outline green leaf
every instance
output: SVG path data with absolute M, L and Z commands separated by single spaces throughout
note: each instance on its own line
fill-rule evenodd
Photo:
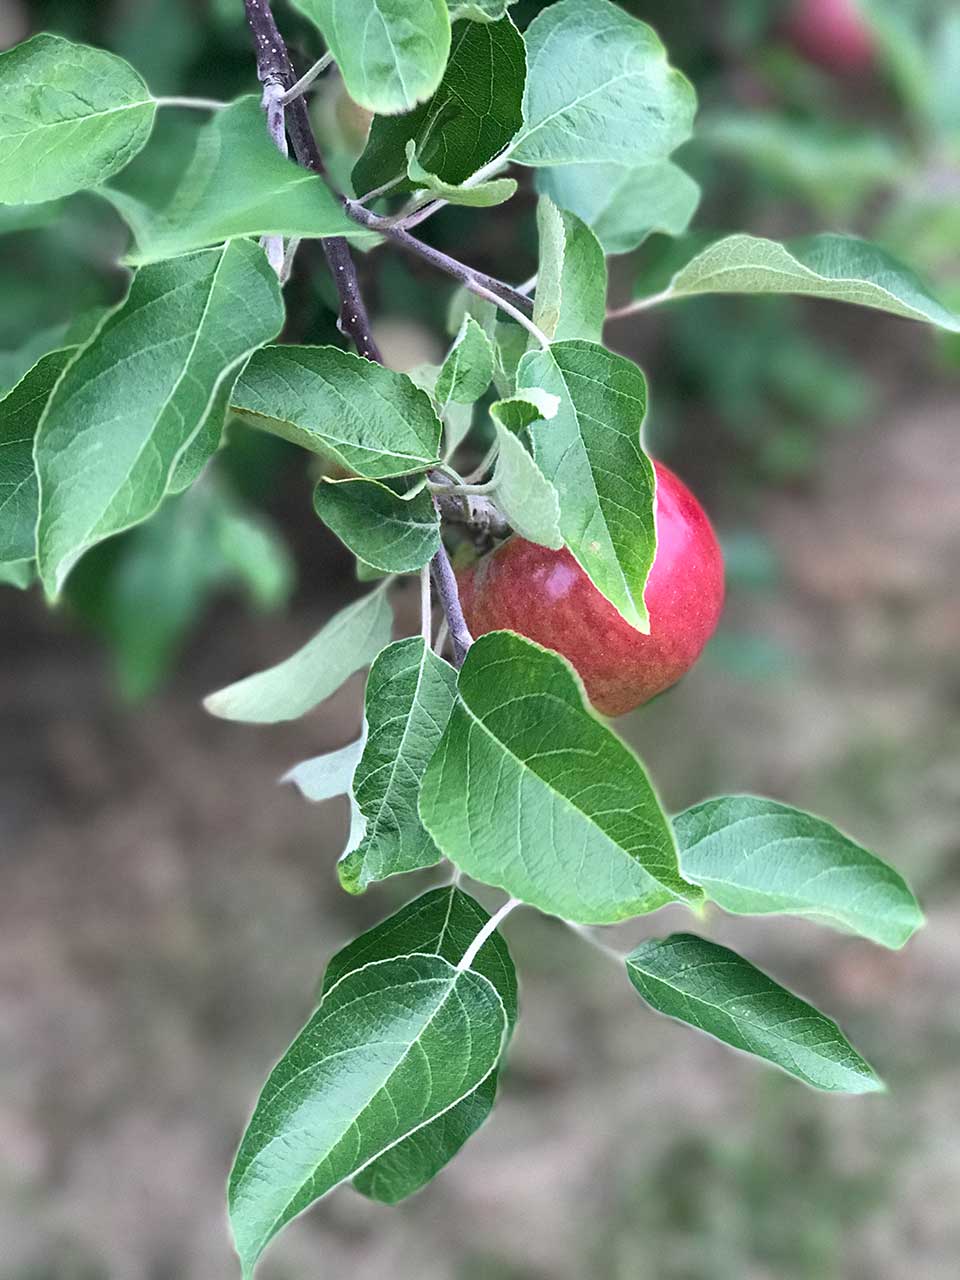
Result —
M 372 961 L 383 960 L 407 953 L 435 954 L 452 963 L 458 962 L 490 916 L 472 897 L 451 885 L 429 891 L 342 949 L 330 961 L 323 980 L 323 992 L 346 974 Z M 354 1185 L 363 1195 L 393 1205 L 426 1184 L 448 1163 L 489 1115 L 497 1092 L 496 1070 L 459 1104 L 373 1162 L 354 1179 Z M 503 1001 L 510 1035 L 517 1017 L 517 979 L 505 940 L 495 931 L 481 948 L 471 967 L 491 982 Z
M 443 75 L 451 45 L 451 19 L 445 0 L 294 0 L 295 6 L 319 27 L 342 75 L 348 94 L 361 106 L 387 115 L 408 112 L 436 91 Z
M 579 680 L 566 660 L 510 632 L 491 632 L 474 641 L 458 680 L 458 699 L 439 746 L 423 780 L 420 803 L 422 821 L 444 854 L 467 874 L 546 912 L 581 923 L 611 923 L 654 910 L 670 901 L 699 902 L 701 892 L 681 879 L 671 827 L 638 758 L 588 709 Z
M 233 380 L 251 351 L 277 334 L 284 320 L 279 284 L 260 247 L 247 241 L 232 241 L 223 246 L 143 269 L 135 277 L 128 297 L 77 352 L 60 379 L 38 426 L 35 449 L 40 492 L 37 543 L 40 573 L 49 596 L 57 596 L 69 571 L 87 548 L 151 516 L 163 498 L 180 458 L 210 423 L 222 423 Z
M 373 663 L 368 680 L 365 705 L 368 738 L 352 784 L 355 798 L 366 825 L 361 843 L 340 861 L 338 868 L 341 883 L 349 892 L 362 893 L 371 882 L 436 863 L 441 855 L 421 823 L 417 807 L 421 781 L 450 715 L 456 693 L 456 675 L 451 667 L 427 647 L 420 636 L 390 644 Z
M 355 769 L 363 753 L 366 737 L 365 732 L 359 739 L 336 751 L 306 760 L 297 765 L 281 778 L 281 782 L 294 784 L 308 801 L 316 803 L 350 793 Z
M 771 800 L 750 796 L 729 796 L 710 800 L 688 809 L 673 820 L 685 877 L 702 886 L 709 899 L 735 914 L 790 914 L 808 916 L 836 925 L 889 947 L 900 948 L 924 921 L 919 906 L 900 874 L 822 819 Z
M 302 648 L 278 665 L 248 677 L 208 696 L 203 702 L 207 711 L 221 718 L 251 723 L 273 723 L 295 719 L 307 713 L 337 690 L 350 675 L 369 664 L 391 639 L 392 613 L 384 590 L 377 589 L 341 610 Z
M 461 404 L 472 404 L 486 393 L 494 374 L 494 352 L 492 344 L 483 329 L 471 315 L 465 315 L 459 332 L 442 366 L 436 383 L 435 396 L 442 407 L 451 401 Z
M 555 490 L 517 437 L 498 421 L 496 427 L 499 449 L 493 478 L 495 502 L 518 534 L 530 541 L 555 549 L 564 546 L 560 525 L 559 499 Z
M 552 199 L 559 207 L 575 214 L 590 226 L 606 254 L 624 254 L 636 249 L 654 231 L 675 237 L 685 232 L 699 202 L 701 188 L 673 161 L 663 160 L 639 167 L 609 164 L 566 165 L 542 170 L 537 174 L 537 189 Z
M 518 387 L 540 387 L 562 399 L 556 418 L 547 423 L 532 424 L 530 431 L 534 456 L 541 470 L 556 489 L 560 498 L 561 529 L 567 546 L 597 588 L 634 628 L 646 632 L 650 626 L 642 592 L 657 549 L 654 516 L 655 479 L 652 464 L 640 447 L 640 431 L 646 407 L 646 384 L 642 373 L 633 363 L 590 342 L 556 342 L 548 351 L 533 351 L 524 356 L 518 369 Z
M 913 272 L 872 243 L 850 236 L 824 234 L 782 243 L 748 235 L 728 236 L 701 251 L 675 274 L 658 301 L 709 293 L 784 293 L 819 297 L 871 307 L 914 320 L 925 321 L 952 332 L 960 332 L 960 316 L 944 307 L 927 290 Z
M 28 589 L 36 579 L 35 562 L 31 559 L 8 562 L 0 562 L 0 585 L 6 585 L 22 590 Z
M 234 393 L 232 410 L 251 424 L 330 458 L 371 480 L 423 471 L 438 461 L 441 425 L 428 395 L 414 385 L 409 377 L 334 347 L 270 346 L 256 353 L 239 377 Z
M 590 228 L 575 215 L 561 210 L 545 195 L 538 203 L 537 218 L 540 245 L 539 266 L 533 320 L 549 338 L 558 341 L 576 338 L 601 343 L 606 310 L 607 270 L 603 250 Z
M 490 23 L 498 21 L 504 17 L 508 8 L 517 0 L 447 0 L 451 15 L 451 20 L 455 21 L 461 18 L 483 23 Z
M 817 1089 L 859 1094 L 884 1088 L 872 1069 L 849 1044 L 835 1023 L 731 950 L 693 935 L 675 934 L 665 939 L 644 942 L 626 958 L 627 973 L 636 990 L 654 1009 L 693 1026 L 734 1047 L 771 1062 Z
M 669 66 L 665 49 L 652 29 L 608 0 L 562 0 L 543 9 L 525 32 L 528 71 L 523 101 L 523 125 L 510 150 L 513 161 L 533 166 L 610 162 L 635 166 L 659 161 L 690 136 L 696 104 L 695 91 L 683 75 Z
M 518 187 L 516 180 L 507 178 L 496 179 L 472 184 L 452 184 L 445 182 L 436 175 L 426 170 L 416 157 L 416 142 L 411 139 L 406 143 L 407 176 L 416 187 L 426 189 L 432 198 L 442 199 L 449 203 L 468 207 L 487 208 L 496 206 L 512 198 Z
M 430 494 L 425 489 L 407 500 L 380 483 L 364 480 L 333 481 L 321 480 L 315 490 L 314 505 L 317 515 L 348 548 L 369 566 L 387 573 L 413 573 L 429 562 L 440 546 L 439 518 Z
M 519 129 L 525 72 L 524 41 L 508 17 L 489 25 L 463 21 L 454 28 L 451 55 L 441 83 L 431 100 L 404 116 L 377 116 L 373 122 L 366 148 L 353 170 L 353 186 L 358 196 L 395 179 L 405 179 L 394 190 L 410 189 L 411 184 L 406 176 L 406 144 L 413 140 L 420 163 L 447 184 L 461 184 L 505 148 Z
M 103 183 L 122 168 L 141 150 L 150 136 L 157 106 L 143 80 L 129 64 L 110 53 L 43 33 L 0 55 L 0 83 L 3 92 L 0 107 L 0 204 L 37 204 Z
M 125 260 L 134 266 L 171 258 L 233 237 L 271 235 L 317 238 L 346 235 L 372 245 L 377 239 L 349 219 L 321 176 L 297 166 L 278 151 L 266 131 L 265 118 L 257 98 L 247 95 L 216 114 L 200 132 L 194 156 L 173 186 L 170 198 L 157 205 L 114 187 L 101 187 L 98 193 L 107 199 L 130 226 L 136 243 Z
M 38 507 L 38 485 L 34 463 L 34 441 L 38 424 L 55 385 L 73 354 L 73 348 L 64 348 L 44 355 L 0 402 L 0 561 L 32 560 L 35 552 L 35 536 Z
M 458 970 L 438 956 L 413 955 L 372 963 L 347 975 L 327 990 L 316 1012 L 271 1073 L 239 1149 L 229 1182 L 229 1211 L 236 1247 L 247 1278 L 268 1241 L 288 1222 L 315 1201 L 469 1097 L 495 1069 L 506 1038 L 507 1020 L 502 1000 L 491 983 L 477 972 Z
M 512 396 L 493 402 L 490 407 L 490 413 L 495 422 L 515 434 L 519 434 L 535 422 L 542 420 L 549 421 L 556 417 L 561 401 L 560 397 L 536 387 L 528 387 L 520 390 Z

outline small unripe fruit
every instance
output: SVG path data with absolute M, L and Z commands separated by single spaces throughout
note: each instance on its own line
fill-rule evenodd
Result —
M 601 712 L 612 717 L 627 712 L 674 684 L 697 660 L 719 621 L 724 595 L 724 572 L 721 552 L 711 524 L 696 498 L 670 470 L 655 462 L 657 482 L 655 512 L 658 546 L 644 595 L 651 620 L 648 636 L 633 629 L 595 587 L 567 549 L 553 551 L 515 536 L 459 575 L 461 599 L 466 620 L 474 637 L 493 630 L 512 630 L 565 656 L 580 674 L 591 702 Z
M 874 41 L 869 28 L 858 7 L 857 0 L 795 0 L 785 24 L 785 33 L 796 50 L 811 62 L 838 75 L 858 75 L 870 70 L 874 59 Z

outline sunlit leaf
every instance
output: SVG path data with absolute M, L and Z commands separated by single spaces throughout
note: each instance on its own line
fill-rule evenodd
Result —
M 602 339 L 606 308 L 607 270 L 603 251 L 594 233 L 574 214 L 561 210 L 547 197 L 541 197 L 538 204 L 537 219 L 540 247 L 538 275 L 533 319 L 541 330 L 552 340 L 582 339 L 599 343 Z
M 452 184 L 444 181 L 423 167 L 416 156 L 414 140 L 409 140 L 406 146 L 407 175 L 413 185 L 429 192 L 431 197 L 453 204 L 479 208 L 490 208 L 508 201 L 516 192 L 518 185 L 515 179 L 507 178 L 494 179 L 473 184 Z

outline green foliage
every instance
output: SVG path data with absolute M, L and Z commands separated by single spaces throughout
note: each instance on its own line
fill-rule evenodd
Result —
M 650 625 L 642 593 L 657 549 L 653 507 L 655 482 L 652 464 L 640 446 L 640 431 L 646 409 L 646 383 L 640 370 L 629 361 L 592 342 L 572 341 L 553 344 L 547 351 L 531 351 L 519 362 L 517 386 L 542 388 L 561 399 L 555 420 L 530 426 L 534 458 L 560 497 L 560 527 L 566 544 L 596 587 L 637 630 L 647 631 Z
M 269 1076 L 236 1158 L 229 1182 L 229 1208 L 235 1243 L 246 1276 L 273 1235 L 303 1209 L 468 1098 L 496 1068 L 507 1033 L 507 1015 L 497 989 L 481 974 L 457 968 L 438 956 L 411 955 L 370 963 L 346 975 L 325 992 L 318 1009 Z
M 822 819 L 771 800 L 749 796 L 732 796 L 707 801 L 680 814 L 674 822 L 684 876 L 702 887 L 710 900 L 735 914 L 796 914 L 823 920 L 889 947 L 900 948 L 923 922 L 918 905 L 899 873 Z
M 349 676 L 369 663 L 390 640 L 392 613 L 381 587 L 340 611 L 302 648 L 278 665 L 244 679 L 208 696 L 204 702 L 206 710 L 220 718 L 251 723 L 273 723 L 297 718 L 307 713 L 337 690 Z
M 125 166 L 147 142 L 153 125 L 156 105 L 145 83 L 133 68 L 112 54 L 44 33 L 0 55 L 0 82 L 3 86 L 3 105 L 0 109 L 0 201 L 7 204 L 30 204 L 52 200 L 101 183 Z
M 317 515 L 355 555 L 369 566 L 386 573 L 404 573 L 413 572 L 426 565 L 440 547 L 439 518 L 429 493 L 422 489 L 409 498 L 399 495 L 385 485 L 367 480 L 348 480 L 336 482 L 322 481 L 315 490 L 314 505 Z
M 509 632 L 492 632 L 475 641 L 459 676 L 457 701 L 440 744 L 423 780 L 420 805 L 423 822 L 444 854 L 466 873 L 544 911 L 582 923 L 610 923 L 651 911 L 671 901 L 696 902 L 701 894 L 681 877 L 671 828 L 642 766 L 628 748 L 587 709 L 580 683 L 565 660 Z
M 523 40 L 508 17 L 491 24 L 464 22 L 454 28 L 450 57 L 442 81 L 432 99 L 402 116 L 377 116 L 373 122 L 366 148 L 353 171 L 353 185 L 358 195 L 399 179 L 398 189 L 404 188 L 407 168 L 406 147 L 412 140 L 420 164 L 443 182 L 459 186 L 509 144 L 521 125 L 521 103 L 525 77 L 525 53 Z
M 445 409 L 450 401 L 462 404 L 472 404 L 485 394 L 494 375 L 494 350 L 485 332 L 472 316 L 465 315 L 461 328 L 439 372 L 435 388 L 435 398 Z
M 395 642 L 380 653 L 369 672 L 365 704 L 367 740 L 351 786 L 364 823 L 361 842 L 342 859 L 338 868 L 341 884 L 351 892 L 362 892 L 371 882 L 436 863 L 441 855 L 419 819 L 418 800 L 423 775 L 435 751 L 455 702 L 456 672 L 426 646 L 421 636 Z
M 295 5 L 320 28 L 354 101 L 372 111 L 393 114 L 410 110 L 435 92 L 445 69 L 451 41 L 451 21 L 446 0 L 294 0 Z
M 232 410 L 249 423 L 327 457 L 371 480 L 403 475 L 427 468 L 438 460 L 441 424 L 427 394 L 415 386 L 410 378 L 333 347 L 274 346 L 257 353 L 238 380 L 233 397 Z
M 547 197 L 542 197 L 538 205 L 537 220 L 540 244 L 540 265 L 535 296 L 534 321 L 550 340 L 558 341 L 579 339 L 601 343 L 606 310 L 607 272 L 603 249 L 593 232 L 576 215 L 562 211 Z
M 515 435 L 498 420 L 496 426 L 498 453 L 492 484 L 496 502 L 517 533 L 531 541 L 556 549 L 564 546 L 560 523 L 560 505 L 556 490 Z
M 210 426 L 210 453 L 216 448 L 236 373 L 251 351 L 278 334 L 284 311 L 277 282 L 260 248 L 246 241 L 228 241 L 226 245 L 145 268 L 135 276 L 128 298 L 75 353 L 58 380 L 36 430 L 35 454 L 39 485 L 37 556 L 40 574 L 49 596 L 57 596 L 71 568 L 88 547 L 149 517 L 158 507 L 187 448 Z
M 662 940 L 651 940 L 640 945 L 625 959 L 629 978 L 643 999 L 657 1011 L 689 1024 L 736 1048 L 772 1062 L 817 1089 L 850 1093 L 872 1092 L 884 1087 L 869 1066 L 849 1044 L 836 1024 L 729 949 L 689 934 L 676 934 Z

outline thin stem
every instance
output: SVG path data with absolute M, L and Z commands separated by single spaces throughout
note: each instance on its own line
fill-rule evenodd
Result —
M 352 203 L 358 206 L 363 206 L 376 199 L 388 193 L 396 186 L 403 181 L 405 175 L 401 174 L 373 189 Z
M 332 53 L 328 51 L 298 80 L 283 94 L 282 101 L 283 105 L 287 105 L 306 91 L 313 83 L 334 61 Z
M 159 107 L 166 107 L 190 109 L 206 111 L 219 111 L 225 109 L 229 104 L 223 101 L 205 98 L 195 98 L 187 96 L 163 96 L 154 98 L 155 105 Z
M 463 477 L 464 483 L 470 485 L 474 484 L 487 474 L 494 465 L 499 453 L 499 441 L 495 441 L 479 464 L 474 470 Z
M 438 655 L 442 656 L 449 637 L 449 628 L 445 617 L 443 618 L 438 629 L 433 645 L 433 649 Z
M 431 648 L 432 642 L 432 592 L 430 567 L 427 563 L 420 572 L 421 608 L 421 634 L 427 649 Z
M 619 964 L 623 964 L 626 958 L 624 954 L 609 946 L 594 935 L 589 928 L 578 923 L 570 921 L 562 921 L 565 925 L 590 945 L 610 958 L 614 959 Z
M 419 207 L 400 219 L 397 225 L 408 230 L 414 228 L 431 217 L 441 209 L 448 206 L 449 202 L 444 199 L 437 199 Z
M 529 279 L 516 287 L 517 292 L 527 297 L 536 287 L 538 280 L 538 273 L 534 273 Z
M 431 572 L 449 629 L 453 647 L 454 664 L 458 669 L 462 666 L 473 640 L 463 614 L 456 578 L 446 548 L 442 545 L 431 561 Z
M 353 342 L 360 354 L 379 363 L 384 362 L 372 334 L 354 263 L 346 240 L 341 237 L 328 237 L 321 240 L 323 251 L 330 269 L 340 302 L 338 326 Z M 279 86 L 285 93 L 298 80 L 285 44 L 276 24 L 269 0 L 244 0 L 247 21 L 254 41 L 259 79 L 264 86 Z M 302 166 L 318 174 L 324 175 L 323 161 L 312 128 L 305 101 L 302 95 L 289 102 L 286 125 L 296 158 Z
M 432 494 L 451 495 L 458 497 L 479 496 L 484 496 L 496 489 L 496 485 L 493 481 L 483 484 L 452 484 L 454 485 L 428 483 L 428 488 Z
M 522 905 L 519 899 L 510 898 L 483 926 L 473 940 L 457 966 L 457 972 L 462 972 L 469 969 L 480 950 L 490 937 L 494 934 L 501 923 L 517 906 Z
M 285 125 L 282 87 L 271 82 L 265 85 L 263 95 L 263 106 L 266 113 L 268 131 L 277 149 L 286 157 L 289 153 Z M 283 236 L 278 235 L 266 235 L 260 239 L 268 260 L 280 279 L 283 281 L 286 258 Z
M 540 328 L 518 308 L 496 293 L 475 281 L 464 281 L 466 287 L 476 295 L 484 298 L 493 303 L 501 310 L 509 315 L 535 338 L 543 350 L 549 349 L 550 341 Z
M 671 299 L 675 296 L 672 290 L 670 286 L 659 293 L 640 299 L 608 312 L 605 317 L 607 321 L 623 318 L 653 307 Z

